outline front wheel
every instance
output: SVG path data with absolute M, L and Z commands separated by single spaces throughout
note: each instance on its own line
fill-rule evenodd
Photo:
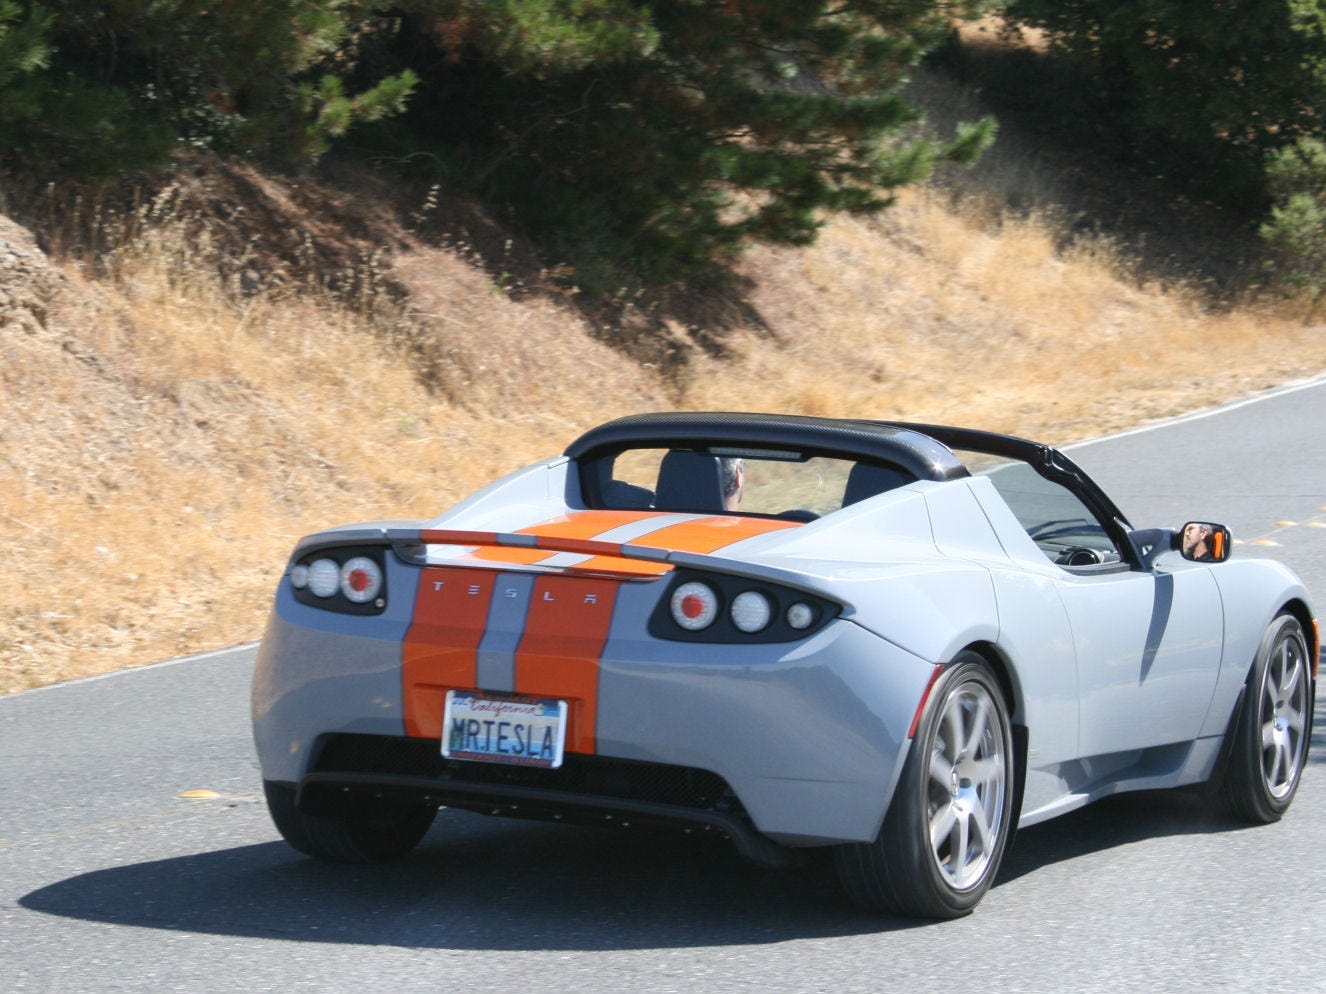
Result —
M 273 823 L 287 843 L 304 854 L 330 862 L 355 863 L 385 862 L 402 857 L 414 848 L 427 832 L 435 818 L 436 809 L 431 806 L 390 804 L 379 802 L 363 805 L 341 816 L 326 817 L 307 814 L 297 807 L 295 789 L 283 784 L 264 781 L 264 792 Z
M 1250 822 L 1266 824 L 1279 820 L 1293 800 L 1306 759 L 1311 735 L 1312 677 L 1307 643 L 1300 622 L 1289 614 L 1278 616 L 1265 632 L 1229 732 L 1228 762 L 1222 786 L 1226 807 L 1237 817 Z
M 850 900 L 865 909 L 915 917 L 949 919 L 968 914 L 985 894 L 998 870 L 1011 833 L 1015 771 L 1010 720 L 1001 687 L 985 661 L 975 653 L 964 653 L 943 673 L 933 689 L 880 833 L 873 842 L 840 846 L 834 854 L 840 880 Z

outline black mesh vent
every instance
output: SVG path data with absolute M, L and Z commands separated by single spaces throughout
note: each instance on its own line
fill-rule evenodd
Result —
M 712 772 L 693 768 L 567 753 L 562 768 L 550 769 L 448 760 L 441 756 L 439 740 L 352 734 L 327 736 L 311 773 L 358 773 L 422 777 L 447 782 L 504 785 L 713 810 L 740 811 L 740 806 L 724 780 Z
M 390 775 L 436 777 L 441 776 L 445 763 L 440 751 L 440 742 L 435 740 L 387 736 L 353 734 L 329 735 L 323 741 L 322 748 L 310 772 L 376 773 Z

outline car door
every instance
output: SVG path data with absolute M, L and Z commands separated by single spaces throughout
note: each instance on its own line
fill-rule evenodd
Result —
M 1051 480 L 1027 463 L 1014 460 L 991 465 L 984 471 L 1030 541 L 1016 550 L 1037 571 L 1050 570 L 1067 614 L 1075 649 L 1079 694 L 1078 756 L 1098 757 L 1196 738 L 1213 698 L 1223 642 L 1223 614 L 1216 584 L 1210 569 L 1167 554 L 1156 569 L 1141 566 L 1121 543 L 1121 530 L 1106 517 L 1086 482 L 1075 481 L 1069 471 L 1080 472 L 1058 453 L 1060 477 Z
M 1065 569 L 1058 585 L 1073 634 L 1077 660 L 1079 693 L 1079 754 L 1087 758 L 1195 739 L 1198 734 L 1213 697 L 1221 654 L 1222 626 L 1219 595 L 1209 568 L 1193 566 L 1175 557 L 1174 568 L 1151 571 L 1133 569 L 1101 574 Z

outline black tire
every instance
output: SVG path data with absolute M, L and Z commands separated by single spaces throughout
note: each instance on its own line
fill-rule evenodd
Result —
M 975 653 L 963 653 L 946 669 L 933 688 L 880 833 L 873 842 L 839 846 L 834 853 L 840 882 L 851 901 L 864 909 L 911 917 L 950 919 L 968 914 L 979 902 L 996 876 L 1011 834 L 1016 770 L 1010 720 L 1002 689 L 987 663 Z M 932 837 L 932 826 L 946 829 Z
M 431 806 L 388 804 L 362 805 L 341 817 L 326 817 L 310 815 L 297 809 L 295 788 L 282 784 L 264 781 L 264 791 L 270 815 L 275 826 L 287 843 L 300 852 L 321 860 L 344 863 L 362 863 L 385 862 L 400 858 L 412 850 L 425 835 L 435 818 L 436 809 Z
M 1307 643 L 1300 621 L 1287 613 L 1276 618 L 1265 631 L 1227 737 L 1228 758 L 1221 786 L 1224 804 L 1231 815 L 1250 823 L 1266 824 L 1279 820 L 1292 802 L 1307 758 L 1312 728 L 1313 684 Z

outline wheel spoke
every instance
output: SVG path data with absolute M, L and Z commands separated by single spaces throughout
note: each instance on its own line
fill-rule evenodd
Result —
M 1271 690 L 1273 696 L 1278 694 L 1288 666 L 1289 645 L 1287 641 L 1281 641 L 1278 645 L 1274 654 L 1267 667 L 1268 686 Z
M 1263 752 L 1275 747 L 1275 724 L 1274 720 L 1263 722 L 1261 739 Z
M 944 722 L 948 729 L 949 735 L 946 742 L 952 757 L 956 757 L 957 753 L 961 750 L 964 739 L 964 731 L 962 723 L 963 714 L 961 704 L 951 701 L 944 714 Z
M 987 811 L 982 807 L 978 806 L 972 811 L 970 822 L 976 830 L 977 841 L 981 848 L 981 853 L 990 853 L 992 846 L 992 834 Z
M 988 791 L 990 787 L 999 785 L 1003 781 L 1004 767 L 1002 761 L 997 757 L 987 757 L 971 763 L 967 768 L 971 774 L 971 779 L 982 786 L 983 790 Z
M 930 781 L 947 795 L 950 791 L 952 784 L 952 766 L 946 762 L 944 756 L 936 750 L 932 755 L 929 771 Z
M 1271 767 L 1266 776 L 1267 783 L 1272 789 L 1281 783 L 1281 772 L 1284 766 L 1285 750 L 1283 742 L 1278 741 L 1273 745 Z
M 944 842 L 950 835 L 958 819 L 956 812 L 951 804 L 945 804 L 935 812 L 930 821 L 930 835 L 932 848 L 938 858 Z
M 950 855 L 950 859 L 953 869 L 954 885 L 959 888 L 965 887 L 967 883 L 970 837 L 970 817 L 959 817 L 956 825 L 957 844 L 953 846 Z
M 1293 707 L 1287 707 L 1284 712 L 1288 729 L 1301 736 L 1305 728 L 1305 716 L 1304 711 Z
M 1286 678 L 1277 686 L 1287 700 L 1296 694 L 1301 678 L 1303 669 L 1302 661 L 1295 652 L 1291 661 Z
M 982 738 L 985 734 L 990 708 L 990 700 L 983 696 L 978 699 L 975 716 L 970 725 L 968 734 L 963 743 L 962 752 L 968 756 L 976 755 Z
M 1265 676 L 1264 686 L 1261 703 L 1263 713 L 1274 712 L 1279 692 L 1278 684 L 1272 667 L 1268 666 Z

